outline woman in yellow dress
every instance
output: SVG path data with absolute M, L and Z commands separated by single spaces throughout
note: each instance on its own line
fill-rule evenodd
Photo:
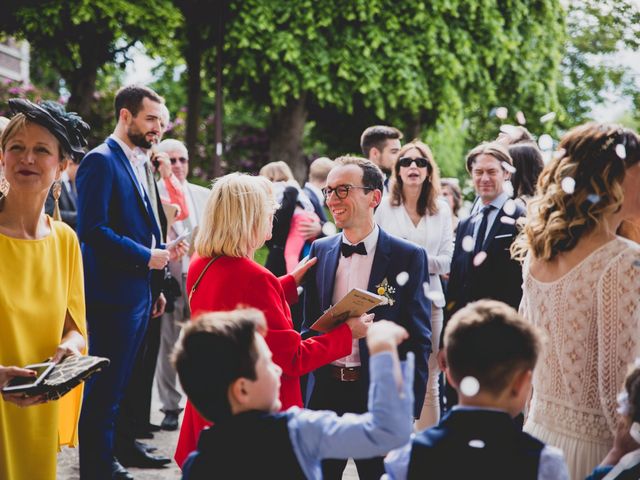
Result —
M 85 307 L 81 253 L 75 232 L 64 223 L 53 220 L 44 214 L 44 203 L 50 188 L 57 181 L 72 155 L 81 155 L 88 126 L 76 115 L 66 113 L 61 106 L 52 102 L 44 102 L 39 105 L 20 99 L 13 99 L 8 102 L 15 115 L 6 127 L 0 140 L 0 287 L 0 370 L 2 379 L 20 372 L 11 368 L 41 362 L 49 358 L 56 362 L 69 355 L 85 353 L 86 347 Z M 0 403 L 0 479 L 23 480 L 55 479 L 57 454 L 59 445 L 77 445 L 77 427 L 82 395 L 81 388 L 77 388 L 60 400 L 46 402 L 40 397 L 28 397 L 23 394 L 3 394 Z

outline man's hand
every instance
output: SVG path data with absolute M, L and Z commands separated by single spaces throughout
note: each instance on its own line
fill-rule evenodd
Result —
M 151 314 L 151 318 L 156 318 L 160 316 L 164 313 L 167 301 L 163 293 L 161 292 L 157 299 L 152 308 Z
M 179 259 L 188 252 L 190 244 L 187 240 L 183 240 L 169 248 L 168 251 L 170 254 L 169 261 L 175 261 Z
M 374 314 L 367 314 L 365 313 L 358 317 L 351 317 L 345 322 L 351 330 L 352 338 L 357 339 L 364 338 L 367 334 L 367 332 L 373 322 Z
M 299 225 L 298 229 L 300 233 L 305 240 L 309 240 L 318 237 L 322 231 L 322 226 L 320 222 L 310 221 L 301 221 Z
M 161 270 L 166 266 L 170 258 L 170 252 L 166 250 L 158 249 L 151 249 L 151 256 L 148 263 L 148 267 L 151 269 Z
M 290 274 L 292 275 L 294 279 L 297 286 L 300 286 L 302 282 L 307 271 L 317 263 L 317 258 L 315 257 L 310 259 L 301 261 Z
M 398 345 L 400 344 L 409 337 L 407 330 L 393 322 L 385 320 L 380 320 L 369 327 L 367 335 L 367 345 L 371 355 L 384 351 L 395 351 Z
M 158 165 L 157 169 L 162 179 L 170 177 L 172 173 L 170 157 L 166 152 L 155 152 L 153 155 L 153 160 L 158 160 Z

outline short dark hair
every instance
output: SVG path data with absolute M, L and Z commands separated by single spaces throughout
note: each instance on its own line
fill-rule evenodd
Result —
M 534 196 L 537 181 L 544 167 L 544 162 L 541 151 L 535 143 L 518 143 L 509 146 L 508 150 L 509 154 L 512 159 L 515 170 L 511 178 L 511 182 L 513 186 L 514 197 L 527 196 Z
M 506 170 L 503 163 L 513 166 L 513 161 L 506 147 L 500 143 L 493 141 L 495 142 L 485 142 L 475 147 L 467 154 L 466 163 L 467 172 L 471 173 L 473 164 L 474 164 L 476 159 L 481 155 L 487 155 L 491 156 L 500 162 L 502 168 Z
M 396 139 L 400 140 L 403 138 L 403 134 L 396 128 L 390 126 L 376 125 L 377 126 L 372 126 L 365 129 L 361 136 L 360 143 L 362 152 L 365 157 L 369 157 L 370 150 L 374 147 L 381 151 L 384 149 L 386 141 L 390 139 Z
M 239 378 L 256 379 L 256 363 L 259 355 L 255 341 L 255 333 L 266 333 L 266 325 L 263 313 L 256 309 L 237 309 L 229 312 L 217 312 L 205 313 L 186 326 L 181 337 L 174 350 L 172 358 L 183 389 L 197 410 L 209 421 L 217 422 L 231 415 L 231 408 L 228 398 L 228 387 Z
M 139 85 L 129 85 L 119 89 L 116 94 L 114 103 L 115 109 L 115 117 L 117 122 L 121 109 L 125 108 L 131 112 L 134 117 L 137 115 L 141 108 L 144 98 L 147 98 L 157 103 L 164 104 L 165 102 L 164 98 L 148 87 Z
M 336 166 L 356 165 L 362 170 L 363 174 L 362 183 L 364 187 L 372 190 L 376 189 L 382 191 L 383 187 L 384 177 L 382 172 L 379 167 L 369 160 L 363 158 L 352 156 L 343 156 L 335 159 Z
M 481 390 L 497 394 L 503 391 L 516 373 L 523 370 L 532 370 L 535 366 L 541 347 L 541 338 L 536 328 L 527 322 L 511 307 L 501 302 L 493 300 L 481 300 L 469 304 L 457 312 L 452 318 L 446 328 L 444 343 L 447 364 L 453 380 L 458 384 L 466 377 L 475 377 L 480 384 Z

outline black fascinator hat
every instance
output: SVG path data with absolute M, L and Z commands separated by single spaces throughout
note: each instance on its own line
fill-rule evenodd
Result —
M 74 162 L 79 163 L 85 153 L 84 149 L 87 145 L 87 141 L 85 137 L 88 133 L 90 129 L 89 125 L 83 121 L 81 117 L 74 112 L 66 112 L 63 106 L 58 103 L 51 101 L 44 101 L 38 104 L 25 99 L 10 99 L 8 102 L 10 108 L 13 113 L 23 113 L 28 120 L 38 124 L 50 131 L 59 141 L 63 151 L 72 158 Z

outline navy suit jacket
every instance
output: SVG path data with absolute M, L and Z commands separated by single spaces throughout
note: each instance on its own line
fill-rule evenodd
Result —
M 306 193 L 314 208 L 315 213 L 317 214 L 320 220 L 321 224 L 327 223 L 327 218 L 323 206 L 319 201 L 315 193 L 308 187 L 304 187 L 303 189 L 305 193 Z
M 503 301 L 517 310 L 522 296 L 522 273 L 520 263 L 511 259 L 510 248 L 518 232 L 515 222 L 517 218 L 524 216 L 525 212 L 521 206 L 517 205 L 515 211 L 509 215 L 504 212 L 504 207 L 499 211 L 483 245 L 483 249 L 487 254 L 486 259 L 478 266 L 473 266 L 473 253 L 465 251 L 462 247 L 464 236 L 473 236 L 474 224 L 474 217 L 470 217 L 460 222 L 457 229 L 449 281 L 447 289 L 447 305 L 445 320 L 449 318 L 457 311 L 472 301 L 487 298 Z M 503 217 L 511 218 L 507 222 L 503 221 Z
M 78 194 L 78 219 L 77 228 L 83 255 L 87 303 L 97 302 L 133 306 L 150 301 L 149 287 L 150 273 L 147 265 L 151 255 L 152 237 L 155 237 L 156 248 L 162 248 L 161 235 L 146 192 L 141 189 L 130 162 L 116 141 L 109 137 L 105 142 L 88 153 L 81 162 L 76 178 Z
M 406 241 L 388 234 L 380 228 L 374 259 L 367 289 L 373 293 L 384 278 L 396 289 L 394 305 L 381 305 L 371 310 L 375 315 L 374 321 L 384 319 L 392 321 L 404 327 L 409 333 L 409 338 L 398 347 L 402 359 L 409 350 L 415 354 L 415 374 L 414 383 L 415 405 L 415 416 L 419 417 L 425 393 L 428 374 L 428 358 L 431 352 L 431 303 L 424 293 L 423 284 L 429 281 L 427 256 L 424 249 Z M 307 330 L 331 305 L 336 272 L 340 255 L 341 233 L 333 236 L 317 240 L 313 243 L 309 254 L 310 258 L 318 257 L 317 263 L 307 275 L 307 282 L 304 288 L 304 319 L 303 330 Z M 362 373 L 368 383 L 369 368 L 368 363 L 369 355 L 365 339 L 359 341 Z M 400 272 L 407 272 L 410 278 L 403 286 L 397 285 L 396 278 Z M 309 382 L 309 390 L 313 388 L 313 382 Z

